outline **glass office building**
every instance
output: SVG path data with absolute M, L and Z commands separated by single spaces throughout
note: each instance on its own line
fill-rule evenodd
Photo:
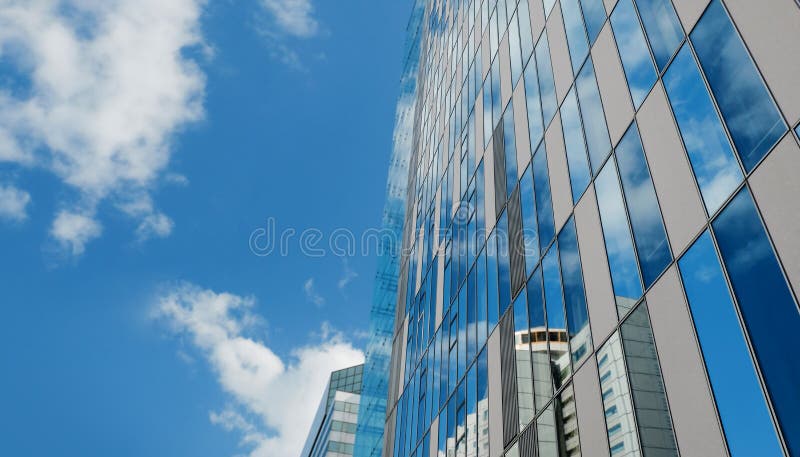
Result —
M 348 457 L 353 456 L 361 396 L 364 364 L 332 372 L 302 452 L 301 457 Z
M 800 126 L 800 5 L 794 0 L 423 0 L 418 42 L 402 252 L 398 267 L 390 368 L 383 457 L 539 457 L 800 456 Z

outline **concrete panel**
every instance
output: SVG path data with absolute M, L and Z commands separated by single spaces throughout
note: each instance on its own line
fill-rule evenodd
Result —
M 749 181 L 755 198 L 782 262 L 790 282 L 796 293 L 800 293 L 800 238 L 798 238 L 798 229 L 800 225 L 800 203 L 796 200 L 800 192 L 800 150 L 792 135 L 786 135 L 783 139 L 751 176 Z
M 503 427 L 502 404 L 501 365 L 499 331 L 494 331 L 490 336 L 487 343 L 488 357 L 488 383 L 489 405 L 489 442 L 490 454 L 492 457 L 501 455 L 503 451 Z
M 502 106 L 506 107 L 512 96 L 512 88 L 510 62 L 510 51 L 508 41 L 508 34 L 502 37 L 499 47 L 498 53 L 500 77 L 501 95 Z
M 573 76 L 560 5 L 557 4 L 548 18 L 546 28 L 552 63 L 557 97 L 559 106 L 568 92 L 573 80 Z
M 570 214 L 573 206 L 566 154 L 560 118 L 560 114 L 558 112 L 545 133 L 546 148 L 554 215 L 554 219 L 557 233 L 566 221 Z
M 700 195 L 693 176 L 688 159 L 681 143 L 680 136 L 671 114 L 670 107 L 661 82 L 658 82 L 640 109 L 637 115 L 638 124 L 646 156 L 650 166 L 652 177 L 663 215 L 666 228 L 675 257 L 684 250 L 692 239 L 702 228 L 706 221 L 706 217 Z
M 587 299 L 587 303 L 594 345 L 597 348 L 614 329 L 618 321 L 616 308 L 610 274 L 594 187 L 590 185 L 575 210 L 575 219 Z
M 517 165 L 518 177 L 521 177 L 531 159 L 531 151 L 528 126 L 527 109 L 524 84 L 518 84 L 514 91 L 513 99 L 515 130 L 515 135 L 517 154 Z
M 751 0 L 727 0 L 725 3 L 745 42 L 775 97 L 778 105 L 793 126 L 800 118 L 800 90 L 798 90 L 798 75 L 800 75 L 800 7 L 792 0 L 755 1 Z
M 694 26 L 707 6 L 710 0 L 673 0 L 673 3 L 684 28 L 688 33 Z
M 575 373 L 573 383 L 581 448 L 581 456 L 586 457 L 608 457 L 609 452 L 602 401 L 600 397 L 600 389 L 598 372 L 594 355 Z
M 607 13 L 608 17 L 613 10 L 617 2 L 617 0 L 603 0 Z
M 654 335 L 673 421 L 673 426 L 682 457 L 726 457 L 726 447 L 716 414 L 698 344 L 696 340 L 689 312 L 675 265 L 673 265 L 648 292 L 647 301 Z
M 435 457 L 438 455 L 438 436 L 439 420 L 439 416 L 437 416 L 431 421 L 430 428 L 430 432 L 429 436 L 430 438 L 429 442 L 430 446 L 428 455 Z
M 613 146 L 617 144 L 633 117 L 634 112 L 622 66 L 609 22 L 606 22 L 593 47 L 591 53 L 594 61 L 597 80 Z
M 529 11 L 531 23 L 531 27 L 534 44 L 538 41 L 539 37 L 544 29 L 545 25 L 545 19 L 543 7 L 543 3 L 539 0 L 527 0 L 529 5 Z

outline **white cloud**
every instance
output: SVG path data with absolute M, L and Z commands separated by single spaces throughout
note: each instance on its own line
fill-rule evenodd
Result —
M 12 185 L 4 185 L 0 184 L 0 218 L 16 222 L 21 222 L 27 219 L 27 207 L 31 200 L 29 193 Z
M 314 282 L 314 278 L 309 278 L 304 282 L 303 289 L 307 300 L 313 303 L 317 306 L 321 306 L 325 304 L 325 298 L 320 295 L 317 291 Z
M 102 226 L 90 215 L 61 210 L 56 217 L 51 228 L 50 234 L 54 240 L 58 242 L 63 251 L 75 256 L 81 255 L 85 250 L 86 244 L 91 240 L 98 237 L 102 234 Z
M 358 273 L 351 269 L 348 262 L 347 258 L 343 258 L 343 272 L 342 277 L 337 281 L 337 286 L 340 291 L 343 291 L 346 286 L 356 278 L 358 277 Z
M 306 346 L 295 348 L 289 357 L 281 358 L 268 346 L 253 335 L 263 329 L 263 322 L 253 313 L 254 299 L 227 293 L 218 293 L 189 284 L 180 284 L 158 297 L 154 310 L 154 316 L 167 322 L 176 334 L 187 337 L 205 357 L 217 375 L 221 388 L 230 395 L 233 403 L 225 407 L 222 412 L 209 412 L 210 420 L 228 430 L 237 431 L 242 435 L 241 444 L 247 446 L 250 457 L 280 457 L 299 455 L 331 371 L 363 362 L 363 353 L 355 348 L 339 334 L 323 329 L 322 335 L 314 337 Z
M 280 32 L 299 38 L 310 38 L 318 33 L 319 25 L 317 21 L 313 16 L 314 10 L 311 0 L 261 0 L 261 4 L 265 10 L 267 10 L 273 18 L 275 24 L 280 30 Z
M 205 47 L 200 30 L 200 15 L 206 0 L 8 0 L 0 3 L 0 58 L 9 63 L 31 89 L 19 93 L 0 86 L 0 161 L 12 162 L 24 167 L 39 167 L 50 171 L 76 192 L 75 202 L 64 202 L 65 208 L 56 218 L 52 232 L 59 242 L 65 237 L 72 253 L 83 253 L 87 240 L 100 235 L 99 222 L 91 222 L 101 201 L 111 199 L 114 204 L 136 198 L 147 198 L 154 185 L 162 178 L 169 163 L 175 134 L 188 124 L 202 119 L 205 78 L 194 59 L 185 54 L 186 49 Z M 139 235 L 167 236 L 172 223 L 151 204 L 149 210 L 135 214 Z M 67 221 L 73 229 L 77 220 L 84 229 L 83 236 L 68 233 L 60 227 Z M 79 214 L 81 218 L 64 219 L 62 215 Z

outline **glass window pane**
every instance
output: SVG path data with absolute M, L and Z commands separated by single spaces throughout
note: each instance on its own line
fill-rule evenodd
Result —
M 528 4 L 528 0 L 520 0 L 518 7 L 518 13 L 520 34 L 523 65 L 527 64 L 528 60 L 532 56 L 534 41 L 532 35 L 529 7 Z
M 523 63 L 523 57 L 521 53 L 521 40 L 518 20 L 516 14 L 515 14 L 510 22 L 508 32 L 508 40 L 510 51 L 511 70 L 512 86 L 515 86 L 518 79 L 522 73 Z
M 503 117 L 503 124 L 504 146 L 506 177 L 507 198 L 510 196 L 517 184 L 517 157 L 513 109 L 513 102 L 510 100 Z
M 549 46 L 546 32 L 542 34 L 535 51 L 536 57 L 537 71 L 539 79 L 539 85 L 542 103 L 543 117 L 545 126 L 549 124 L 555 114 L 557 107 L 557 103 L 550 54 Z
M 596 174 L 610 151 L 611 147 L 607 126 L 591 58 L 589 58 L 576 79 L 576 84 L 580 108 L 593 174 Z
M 637 6 L 659 70 L 663 70 L 683 38 L 684 34 L 679 20 L 670 0 L 636 0 Z
M 542 260 L 542 264 L 548 332 L 548 336 L 552 370 L 553 382 L 556 389 L 560 388 L 561 384 L 571 373 L 570 356 L 568 341 L 568 336 L 564 314 L 564 306 L 558 256 L 558 246 L 555 242 Z
M 634 105 L 638 109 L 655 82 L 657 77 L 649 51 L 633 5 L 632 0 L 620 0 L 611 15 L 611 23 Z
M 752 361 L 710 234 L 707 230 L 679 261 L 680 271 L 717 406 L 730 451 L 732 457 L 743 457 L 758 455 L 779 457 L 783 455 Z
M 530 326 L 528 320 L 528 312 L 525 294 L 519 294 L 515 300 L 513 306 L 514 320 L 514 331 L 516 366 L 519 431 L 534 418 L 534 405 L 529 336 L 530 334 Z
M 590 44 L 593 44 L 604 24 L 606 17 L 606 11 L 602 0 L 581 0 L 581 4 Z
M 638 427 L 641 446 L 644 455 L 673 456 L 678 456 L 664 387 L 647 309 L 647 304 L 643 302 L 626 320 L 621 327 L 621 333 Z
M 596 179 L 595 184 L 601 221 L 617 307 L 620 316 L 624 315 L 642 295 L 642 287 L 640 281 L 632 242 L 613 157 L 606 164 Z
M 520 188 L 521 210 L 523 230 L 523 235 L 526 265 L 526 277 L 529 276 L 537 264 L 539 259 L 539 249 L 538 232 L 536 218 L 536 206 L 534 196 L 532 169 L 530 165 L 523 175 L 520 182 Z
M 541 268 L 537 268 L 527 282 L 527 297 L 530 326 L 530 334 L 536 411 L 540 411 L 553 395 L 550 371 L 550 362 L 547 339 L 547 328 L 545 314 Z
M 634 416 L 632 402 L 619 334 L 615 332 L 597 353 L 598 366 L 606 426 L 612 456 L 640 457 L 641 454 Z
M 547 18 L 552 10 L 552 9 L 556 2 L 556 0 L 543 0 L 543 3 L 545 15 Z
M 690 35 L 702 66 L 745 168 L 750 171 L 783 134 L 787 128 L 747 51 L 720 1 L 714 0 L 701 18 Z
M 539 148 L 534 155 L 532 162 L 533 168 L 537 217 L 539 232 L 539 238 L 541 250 L 545 250 L 555 235 L 554 220 L 547 160 L 544 142 L 542 142 Z
M 487 315 L 489 334 L 495 328 L 498 322 L 499 316 L 498 262 L 496 245 L 497 241 L 496 231 L 493 231 L 487 240 L 486 246 L 487 264 Z
M 583 20 L 578 0 L 561 0 L 561 7 L 569 51 L 573 72 L 577 72 L 588 53 L 588 43 Z
M 511 304 L 511 292 L 510 275 L 509 252 L 507 213 L 504 211 L 498 221 L 496 231 L 497 235 L 498 273 L 499 282 L 498 283 L 499 291 L 500 315 L 502 316 Z
M 568 94 L 561 107 L 561 118 L 562 122 L 564 139 L 566 148 L 573 202 L 577 203 L 590 181 L 590 175 L 586 147 L 583 135 L 583 131 L 578 108 L 575 88 L 573 87 Z
M 561 405 L 557 398 L 554 403 L 548 406 L 539 417 L 536 425 L 538 445 L 538 457 L 557 457 L 579 455 L 579 448 L 575 448 L 575 441 L 570 442 L 571 447 L 569 453 L 565 439 L 565 423 L 564 419 L 561 415 Z M 558 413 L 555 412 L 558 407 Z
M 541 104 L 538 79 L 536 68 L 533 62 L 524 69 L 524 78 L 530 142 L 533 150 L 539 144 L 543 137 L 544 130 L 542 117 Z
M 500 84 L 500 70 L 499 65 L 500 59 L 495 59 L 492 63 L 491 68 L 492 84 L 491 82 L 492 92 L 492 127 L 496 126 L 500 120 L 502 113 L 501 82 Z
M 485 250 L 481 251 L 476 264 L 477 278 L 477 347 L 481 349 L 487 338 L 488 334 L 487 293 L 486 258 Z
M 707 210 L 713 215 L 743 179 L 742 173 L 704 83 L 689 46 L 684 45 L 664 75 L 663 81 L 671 105 Z
M 797 387 L 797 381 L 800 377 L 800 353 L 789 348 L 800 348 L 800 313 L 775 256 L 748 189 L 744 188 L 728 205 L 713 223 L 722 258 L 726 267 L 769 392 L 791 454 L 800 454 L 800 391 Z
M 591 333 L 589 325 L 581 262 L 579 252 L 574 218 L 570 217 L 558 237 L 558 242 L 564 290 L 564 297 L 568 331 L 570 338 L 570 342 L 573 363 L 578 364 L 592 352 Z
M 483 112 L 484 144 L 484 148 L 487 147 L 492 137 L 493 132 L 492 113 L 491 80 L 491 71 L 487 75 L 483 85 Z
M 616 150 L 616 158 L 622 183 L 636 246 L 645 286 L 649 287 L 672 260 L 672 257 L 658 202 L 648 168 L 636 123 L 633 123 L 620 142 Z
M 477 457 L 489 457 L 488 436 L 488 430 L 489 426 L 488 417 L 488 367 L 487 350 L 482 351 L 477 360 L 478 379 L 477 384 L 477 406 L 478 418 L 477 422 L 478 448 Z

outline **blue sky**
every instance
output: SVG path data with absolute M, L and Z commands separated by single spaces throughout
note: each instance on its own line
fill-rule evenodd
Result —
M 0 282 L 4 315 L 0 322 L 0 454 L 24 456 L 64 455 L 97 456 L 288 456 L 300 450 L 328 371 L 361 360 L 376 262 L 372 256 L 308 257 L 292 242 L 288 255 L 257 256 L 250 250 L 250 236 L 274 217 L 277 230 L 315 228 L 326 234 L 341 226 L 357 234 L 380 223 L 409 1 L 229 0 L 99 0 L 85 1 L 13 0 L 0 6 Z

